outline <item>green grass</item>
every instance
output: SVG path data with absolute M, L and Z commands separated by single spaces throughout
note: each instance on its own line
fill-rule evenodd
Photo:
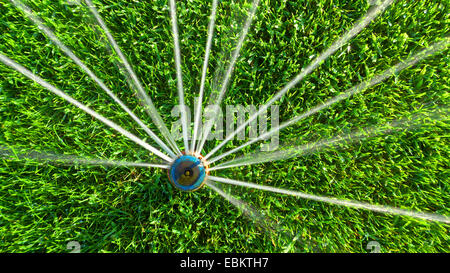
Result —
M 81 242 L 81 252 L 273 252 L 292 251 L 365 252 L 368 241 L 379 241 L 382 252 L 449 252 L 449 225 L 351 209 L 262 192 L 223 186 L 225 190 L 250 203 L 284 229 L 277 233 L 259 226 L 214 192 L 206 188 L 194 193 L 179 192 L 170 185 L 164 171 L 153 169 L 66 166 L 0 159 L 0 252 L 67 252 L 66 246 L 69 241 Z M 214 175 L 277 186 L 306 192 L 449 215 L 449 159 L 448 118 L 440 121 L 428 121 L 424 127 L 329 150 L 305 157 L 215 172 Z M 350 27 L 369 7 L 366 1 L 309 0 L 287 1 L 262 0 L 252 28 L 245 43 L 224 103 L 261 105 Z M 280 101 L 280 121 L 286 120 L 345 90 L 448 35 L 449 30 L 448 1 L 397 1 L 347 45 L 337 52 Z M 0 64 L 0 145 L 92 157 L 144 161 L 153 161 L 148 152 L 5 66 Z M 428 107 L 445 106 L 449 101 L 449 58 L 446 50 L 366 91 L 325 110 L 280 133 L 281 142 L 305 143 L 404 117 Z M 177 100 L 172 38 L 167 1 L 103 1 L 95 3 L 168 125 L 176 119 L 169 114 Z M 0 7 L 0 51 L 137 135 L 145 138 L 145 133 L 65 56 L 7 1 L 2 1 Z M 92 26 L 92 20 L 79 8 L 49 1 L 31 1 L 27 2 L 40 14 L 65 43 L 83 60 L 148 124 L 152 124 L 128 86 L 103 38 Z M 177 2 L 186 100 L 191 105 L 198 91 L 206 39 L 210 1 L 191 0 Z M 218 12 L 217 26 L 207 83 L 207 91 L 220 73 L 220 64 L 228 58 L 251 1 L 221 1 Z M 237 156 L 254 151 L 259 145 L 253 145 Z M 241 145 L 243 141 L 233 141 L 225 149 Z M 219 142 L 209 141 L 205 150 L 210 150 Z

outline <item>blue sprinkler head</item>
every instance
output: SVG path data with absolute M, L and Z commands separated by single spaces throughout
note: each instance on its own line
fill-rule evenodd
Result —
M 208 172 L 207 166 L 201 156 L 197 157 L 193 155 L 182 155 L 175 160 L 169 168 L 168 173 L 169 179 L 174 186 L 178 189 L 184 191 L 194 191 L 200 189 L 205 183 Z

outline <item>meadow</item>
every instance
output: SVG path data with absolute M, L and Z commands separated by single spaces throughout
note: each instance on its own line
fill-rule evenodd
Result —
M 68 241 L 80 242 L 82 252 L 367 252 L 368 242 L 377 241 L 381 252 L 449 252 L 449 225 L 402 216 L 376 213 L 229 185 L 219 185 L 224 191 L 249 204 L 260 216 L 248 216 L 207 186 L 193 193 L 180 192 L 170 184 L 165 170 L 155 168 L 113 167 L 55 164 L 4 156 L 0 160 L 0 252 L 69 252 Z M 449 103 L 449 53 L 446 49 L 391 77 L 381 83 L 317 113 L 280 132 L 280 145 L 300 145 L 410 117 L 416 113 L 439 112 L 441 119 L 423 118 L 416 127 L 331 147 L 303 156 L 266 163 L 214 171 L 212 175 L 327 196 L 450 216 L 449 173 L 449 122 L 446 108 Z M 371 8 L 367 0 L 307 0 L 285 1 L 261 0 L 256 14 L 239 56 L 223 105 L 262 105 L 345 32 Z M 397 0 L 346 45 L 341 48 L 277 102 L 281 121 L 287 120 L 379 73 L 417 52 L 445 38 L 449 32 L 449 1 L 417 1 Z M 17 151 L 30 150 L 86 157 L 137 162 L 158 162 L 154 155 L 5 65 L 0 64 L 0 147 Z M 168 127 L 177 120 L 170 113 L 178 101 L 173 42 L 168 1 L 121 1 L 99 0 L 95 4 Z M 156 145 L 114 102 L 9 1 L 0 0 L 0 51 L 72 96 L 150 143 Z M 74 1 L 28 0 L 28 4 L 56 34 L 82 60 L 154 131 L 158 131 L 128 83 L 113 51 L 85 8 Z M 192 109 L 199 89 L 206 43 L 211 1 L 176 1 L 186 104 Z M 211 88 L 222 76 L 251 6 L 250 0 L 222 0 L 217 9 L 216 29 L 207 73 L 204 106 L 208 101 Z M 259 151 L 259 143 L 247 147 L 227 159 Z M 216 155 L 243 144 L 246 140 L 232 140 Z M 206 153 L 221 142 L 212 139 L 203 147 Z M 182 148 L 183 140 L 176 142 Z

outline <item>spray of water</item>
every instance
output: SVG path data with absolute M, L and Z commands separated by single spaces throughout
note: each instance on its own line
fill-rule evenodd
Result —
M 407 216 L 420 219 L 450 224 L 450 218 L 444 215 L 433 213 L 420 212 L 381 205 L 375 205 L 353 200 L 347 200 L 316 195 L 302 192 L 278 188 L 269 186 L 223 178 L 219 177 L 209 176 L 208 179 L 218 182 L 255 189 L 288 195 L 321 202 L 353 208 L 358 209 L 364 209 L 380 213 Z
M 195 113 L 194 124 L 193 135 L 191 143 L 191 153 L 196 151 L 195 145 L 196 147 L 196 141 L 200 125 L 202 108 L 202 104 L 207 71 L 212 42 L 214 32 L 216 13 L 218 2 L 218 0 L 213 0 L 212 5 L 211 12 L 208 29 L 208 35 L 205 54 L 202 71 L 202 74 L 198 100 Z
M 260 227 L 261 227 L 271 235 L 284 236 L 290 239 L 289 245 L 286 249 L 287 252 L 290 249 L 296 244 L 301 246 L 304 250 L 315 252 L 319 252 L 317 246 L 318 244 L 312 241 L 305 241 L 287 231 L 279 224 L 273 221 L 251 206 L 246 202 L 242 200 L 235 198 L 231 194 L 227 193 L 222 189 L 214 182 L 210 180 L 206 181 L 206 185 L 228 201 L 238 209 L 242 211 L 244 215 L 252 220 Z
M 56 95 L 64 99 L 75 106 L 92 116 L 131 140 L 137 144 L 143 147 L 156 155 L 169 162 L 173 160 L 172 159 L 155 148 L 133 134 L 124 129 L 115 123 L 99 114 L 87 106 L 76 100 L 67 94 L 56 87 L 47 82 L 38 76 L 34 74 L 29 70 L 6 56 L 0 53 L 0 62 L 13 69 L 19 72 L 31 80 L 45 88 Z
M 97 77 L 95 73 L 84 64 L 71 50 L 60 41 L 57 37 L 48 27 L 44 25 L 43 21 L 27 6 L 23 2 L 19 0 L 10 0 L 15 6 L 22 10 L 27 17 L 63 52 L 78 65 L 79 68 L 85 73 L 107 93 L 116 103 L 120 105 L 123 110 L 147 133 L 151 138 L 157 142 L 159 146 L 165 150 L 170 156 L 175 157 L 176 156 L 169 147 L 156 136 L 156 134 L 147 127 L 125 104 L 104 84 L 102 80 Z
M 420 61 L 430 56 L 447 48 L 450 43 L 450 38 L 446 37 L 442 41 L 438 42 L 401 62 L 377 75 L 371 79 L 363 82 L 347 90 L 341 94 L 330 99 L 325 102 L 320 104 L 306 112 L 287 121 L 254 139 L 218 156 L 207 161 L 211 164 L 248 146 L 256 142 L 266 139 L 279 131 L 304 119 L 343 100 L 348 98 L 353 95 L 362 92 L 375 85 L 380 83 L 390 77 L 397 74 L 401 71 L 416 64 Z
M 415 114 L 409 117 L 398 120 L 381 125 L 367 127 L 349 134 L 341 135 L 328 139 L 302 145 L 286 145 L 279 150 L 268 152 L 256 152 L 231 160 L 210 168 L 210 171 L 242 166 L 246 166 L 254 164 L 258 164 L 272 161 L 283 160 L 296 157 L 309 155 L 323 150 L 329 148 L 345 144 L 351 144 L 365 139 L 388 134 L 402 130 L 410 130 L 425 125 L 421 122 L 426 118 L 437 121 L 446 118 L 449 110 L 449 107 L 444 107 L 430 113 L 421 113 Z
M 260 0 L 254 0 L 248 17 L 241 32 L 240 37 L 236 46 L 232 54 L 231 62 L 228 67 L 221 85 L 220 91 L 217 93 L 214 88 L 209 100 L 209 105 L 215 105 L 211 108 L 214 112 L 208 116 L 215 117 L 207 120 L 206 124 L 203 129 L 202 138 L 197 149 L 200 154 L 206 141 L 207 137 L 213 126 L 218 116 L 217 111 L 219 107 L 224 96 L 228 86 L 236 63 L 240 53 L 242 47 L 251 25 L 254 17 L 256 13 Z
M 147 94 L 137 76 L 118 45 L 102 18 L 93 4 L 91 0 L 84 0 L 90 11 L 93 15 L 96 21 L 105 34 L 110 44 L 118 56 L 124 66 L 130 80 L 129 82 L 131 87 L 135 90 L 137 90 L 137 94 L 146 111 L 152 119 L 155 124 L 173 151 L 175 151 L 181 156 L 181 152 L 176 143 L 165 124 L 158 112 L 151 99 Z
M 172 32 L 174 43 L 174 47 L 175 63 L 177 79 L 177 87 L 178 91 L 179 103 L 181 114 L 182 131 L 185 148 L 185 152 L 189 152 L 188 133 L 189 129 L 188 128 L 187 114 L 185 108 L 184 95 L 182 74 L 181 63 L 181 57 L 179 41 L 179 35 L 178 31 L 177 20 L 176 7 L 175 0 L 170 0 L 170 14 L 172 25 Z
M 267 228 L 272 231 L 276 231 L 279 227 L 274 227 L 272 222 L 267 219 L 264 215 L 255 209 L 254 209 L 247 203 L 241 200 L 235 198 L 231 195 L 225 192 L 221 189 L 214 182 L 207 180 L 206 185 L 208 186 L 228 201 L 233 205 L 240 210 L 247 216 L 261 226 Z
M 238 127 L 235 131 L 231 133 L 218 145 L 205 156 L 205 160 L 209 158 L 231 140 L 249 124 L 270 107 L 274 103 L 286 94 L 291 89 L 313 71 L 331 55 L 343 46 L 363 29 L 375 18 L 387 8 L 394 0 L 385 0 L 380 5 L 371 7 L 367 13 L 347 32 L 331 45 L 328 49 L 318 56 L 304 69 L 292 80 L 284 87 L 279 91 L 265 104 L 245 122 Z
M 3 158 L 13 160 L 34 160 L 40 162 L 46 162 L 55 164 L 72 165 L 85 165 L 108 166 L 119 167 L 121 166 L 126 167 L 161 168 L 166 169 L 170 167 L 166 164 L 161 164 L 147 163 L 137 162 L 121 161 L 105 159 L 94 159 L 79 157 L 79 156 L 60 154 L 50 153 L 46 153 L 30 150 L 25 151 L 21 149 L 15 148 L 11 148 L 0 146 L 0 156 Z

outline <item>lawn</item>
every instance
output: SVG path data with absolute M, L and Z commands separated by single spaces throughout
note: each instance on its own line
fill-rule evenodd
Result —
M 377 241 L 381 252 L 449 252 L 449 225 L 402 216 L 389 215 L 343 207 L 271 193 L 219 184 L 225 191 L 246 202 L 263 216 L 249 217 L 208 187 L 192 193 L 178 191 L 170 184 L 165 170 L 153 168 L 109 167 L 55 164 L 4 157 L 0 161 L 0 252 L 69 252 L 66 245 L 73 240 L 80 243 L 82 252 L 367 252 L 369 241 Z M 449 120 L 446 114 L 449 102 L 448 49 L 426 59 L 379 84 L 326 109 L 280 132 L 280 147 L 286 143 L 300 145 L 405 118 L 428 111 L 443 112 L 439 120 L 427 118 L 419 121 L 420 126 L 328 148 L 312 154 L 280 161 L 215 171 L 212 175 L 316 194 L 450 216 L 449 174 Z M 241 51 L 223 105 L 262 105 L 354 24 L 370 7 L 367 0 L 308 0 L 282 1 L 262 0 Z M 299 114 L 396 64 L 400 61 L 444 38 L 449 32 L 449 1 L 403 1 L 396 1 L 359 34 L 330 57 L 278 102 L 281 122 Z M 154 155 L 8 67 L 0 63 L 0 147 L 18 150 L 30 150 L 96 158 L 145 162 L 155 162 Z M 101 14 L 169 128 L 178 119 L 170 113 L 178 101 L 172 34 L 168 1 L 122 1 L 102 0 L 94 1 Z M 72 96 L 151 144 L 156 145 L 134 121 L 7 0 L 0 0 L 0 53 L 13 59 Z M 37 12 L 65 44 L 69 47 L 156 133 L 157 128 L 138 101 L 106 40 L 85 8 L 72 1 L 28 0 L 27 4 Z M 177 1 L 178 22 L 186 103 L 193 109 L 194 99 L 198 94 L 206 43 L 211 1 Z M 225 0 L 218 5 L 216 26 L 206 83 L 205 106 L 213 84 L 220 80 L 251 6 L 251 1 Z M 235 154 L 239 156 L 258 151 L 259 144 L 254 144 Z M 235 139 L 223 148 L 221 153 L 246 142 Z M 210 140 L 205 146 L 206 153 L 221 141 Z

